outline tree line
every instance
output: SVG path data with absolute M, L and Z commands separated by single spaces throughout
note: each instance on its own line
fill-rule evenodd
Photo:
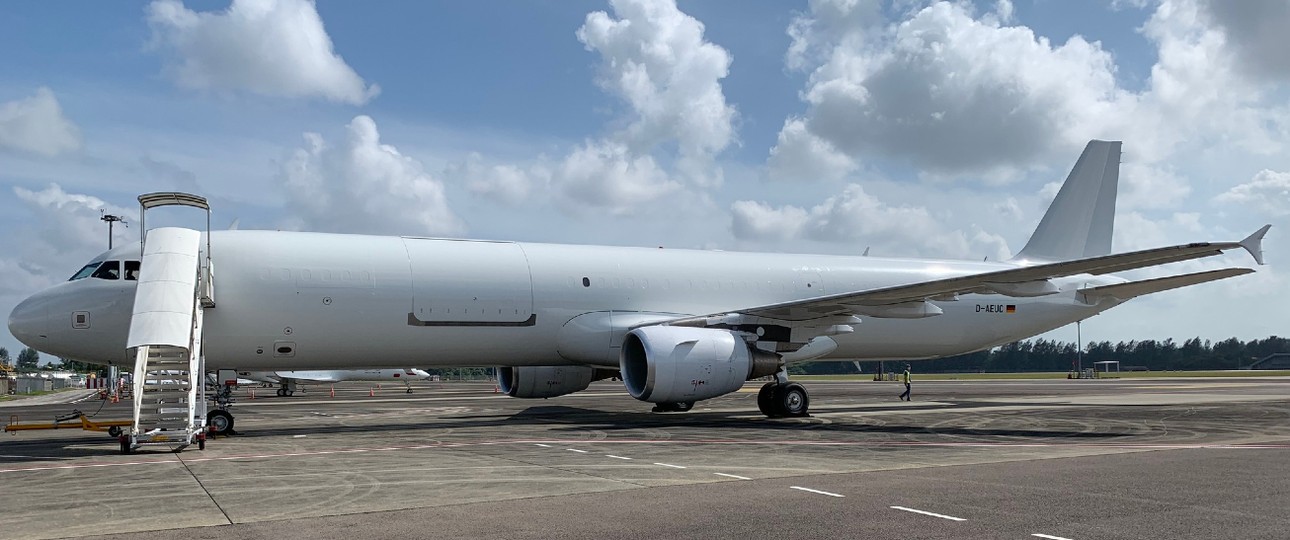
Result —
M 1012 342 L 989 350 L 943 358 L 917 362 L 916 367 L 919 372 L 1056 372 L 1073 370 L 1079 360 L 1084 368 L 1091 368 L 1096 361 L 1119 361 L 1122 369 L 1134 367 L 1156 371 L 1179 370 L 1213 370 L 1238 369 L 1274 353 L 1290 352 L 1290 339 L 1272 336 L 1267 338 L 1244 341 L 1234 338 L 1214 342 L 1197 337 L 1178 343 L 1171 339 L 1122 341 L 1114 344 L 1109 341 L 1089 342 L 1081 356 L 1076 343 L 1042 339 Z M 816 374 L 856 373 L 858 366 L 848 362 L 815 362 L 796 366 L 799 373 Z M 903 368 L 903 362 L 886 362 L 888 371 Z M 863 364 L 863 372 L 872 372 L 878 368 L 871 362 Z

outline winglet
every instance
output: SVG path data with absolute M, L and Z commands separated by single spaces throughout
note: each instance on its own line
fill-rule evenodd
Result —
M 1260 266 L 1265 264 L 1263 256 L 1262 241 L 1264 237 L 1270 228 L 1272 224 L 1267 224 L 1238 243 L 1239 245 L 1249 252 Z

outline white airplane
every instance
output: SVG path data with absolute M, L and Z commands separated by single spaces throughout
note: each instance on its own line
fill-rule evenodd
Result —
M 499 366 L 499 385 L 509 395 L 522 398 L 552 397 L 584 390 L 594 380 L 620 375 L 630 397 L 656 404 L 656 410 L 688 410 L 695 402 L 734 392 L 748 380 L 774 375 L 757 396 L 760 410 L 768 416 L 806 415 L 810 404 L 807 389 L 788 380 L 786 364 L 809 360 L 924 359 L 957 355 L 1027 338 L 1092 316 L 1140 295 L 1246 274 L 1251 268 L 1227 268 L 1132 282 L 1111 273 L 1218 255 L 1242 247 L 1262 265 L 1261 242 L 1268 225 L 1239 242 L 1201 242 L 1113 254 L 1111 244 L 1121 143 L 1091 141 L 1024 248 L 1010 261 L 959 261 L 550 244 L 246 230 L 208 232 L 201 248 L 219 270 L 211 280 L 218 295 L 204 311 L 202 344 L 207 369 L 274 370 L 408 366 L 446 367 Z M 131 323 L 140 247 L 125 245 L 96 257 L 68 281 L 36 293 L 13 309 L 7 327 L 25 345 L 62 358 L 130 366 L 135 355 L 126 346 Z
M 412 393 L 411 382 L 415 379 L 428 379 L 432 376 L 424 370 L 412 368 L 398 369 L 329 370 L 248 371 L 237 371 L 237 377 L 249 380 L 282 385 L 277 391 L 278 397 L 290 397 L 299 389 L 301 383 L 330 383 L 354 381 L 373 382 L 404 382 L 407 393 Z

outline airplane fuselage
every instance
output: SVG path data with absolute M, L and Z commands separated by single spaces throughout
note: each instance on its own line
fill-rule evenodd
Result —
M 1017 267 L 1008 263 L 950 261 L 545 244 L 268 231 L 218 231 L 211 236 L 216 306 L 204 311 L 204 349 L 208 368 L 279 370 L 376 367 L 618 365 L 618 348 L 626 329 L 681 316 L 734 312 L 747 307 Z M 949 301 L 932 301 L 944 314 L 915 320 L 863 317 L 852 333 L 832 337 L 839 347 L 822 359 L 918 359 L 966 353 L 1030 336 L 1080 320 L 1116 305 L 1111 299 L 1090 306 L 1076 299 L 1076 288 L 1122 282 L 1117 277 L 1083 275 L 1052 280 L 1061 292 L 1032 298 L 970 293 Z M 29 300 L 48 305 L 47 352 L 68 358 L 129 365 L 125 344 L 133 300 L 134 282 L 84 279 L 65 283 Z M 72 328 L 76 312 L 90 312 L 89 328 Z M 67 287 L 83 287 L 81 295 L 58 294 Z M 51 304 L 43 296 L 73 299 Z

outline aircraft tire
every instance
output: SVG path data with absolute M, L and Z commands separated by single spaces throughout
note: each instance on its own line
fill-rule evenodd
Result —
M 775 397 L 776 383 L 767 383 L 759 390 L 757 398 L 757 403 L 760 411 L 768 417 L 772 417 L 779 416 L 774 406 Z
M 207 424 L 213 428 L 212 432 L 217 435 L 229 435 L 233 430 L 234 422 L 234 418 L 229 412 L 222 410 L 210 411 L 207 417 Z
M 692 402 L 678 402 L 673 404 L 673 411 L 680 412 L 686 412 L 691 410 L 696 402 L 690 401 Z
M 276 394 L 278 397 L 285 397 L 286 393 L 286 390 L 282 388 L 278 388 L 280 389 L 277 389 Z
M 775 402 L 776 408 L 780 410 L 784 415 L 794 417 L 802 417 L 809 416 L 808 412 L 809 408 L 809 394 L 803 386 L 797 383 L 790 383 L 777 389 Z

